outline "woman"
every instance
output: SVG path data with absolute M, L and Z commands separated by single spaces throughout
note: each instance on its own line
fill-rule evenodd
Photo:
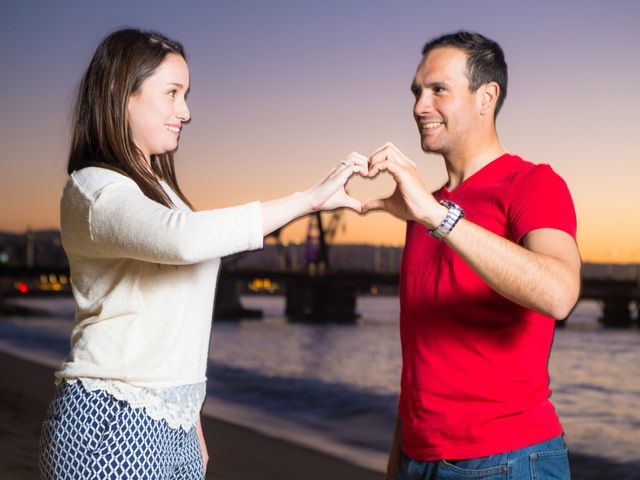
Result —
M 367 176 L 366 158 L 353 154 L 332 170 L 325 180 L 313 188 L 278 200 L 194 213 L 176 181 L 172 152 L 176 149 L 182 126 L 191 119 L 186 99 L 189 88 L 189 71 L 182 46 L 159 34 L 128 29 L 112 33 L 99 45 L 80 85 L 75 115 L 68 169 L 70 176 L 61 201 L 61 235 L 70 265 L 77 310 L 70 355 L 56 375 L 57 392 L 44 423 L 41 441 L 41 472 L 44 479 L 91 478 L 203 478 L 208 456 L 198 416 L 205 396 L 205 379 L 215 285 L 221 256 L 262 247 L 263 236 L 311 211 L 348 207 L 360 212 L 361 203 L 345 194 L 344 185 L 354 173 Z

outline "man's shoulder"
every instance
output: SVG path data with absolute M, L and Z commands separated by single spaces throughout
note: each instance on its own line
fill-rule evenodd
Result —
M 562 180 L 560 176 L 555 171 L 550 164 L 544 163 L 535 163 L 515 154 L 506 154 L 509 165 L 509 176 L 512 181 L 517 182 L 523 182 L 527 183 L 533 181 L 533 182 L 544 181 L 545 179 L 554 180 Z
M 527 173 L 536 168 L 542 164 L 532 162 L 532 161 L 525 159 L 521 156 L 513 153 L 508 153 L 504 155 L 504 162 L 508 167 L 511 170 L 515 173 L 522 174 Z

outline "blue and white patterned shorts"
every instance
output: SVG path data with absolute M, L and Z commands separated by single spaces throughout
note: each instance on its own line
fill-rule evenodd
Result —
M 104 391 L 86 391 L 79 382 L 68 384 L 63 382 L 59 385 L 57 393 L 49 408 L 40 439 L 40 469 L 43 480 L 108 479 L 118 480 L 133 479 L 167 479 L 204 480 L 204 469 L 195 427 L 186 433 L 182 428 L 172 429 L 164 420 L 158 421 L 149 417 L 143 409 L 132 408 L 127 402 L 117 400 Z

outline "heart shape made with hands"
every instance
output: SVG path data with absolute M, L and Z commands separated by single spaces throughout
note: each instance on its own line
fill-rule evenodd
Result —
M 345 188 L 348 195 L 357 200 L 363 205 L 374 199 L 385 198 L 390 196 L 393 192 L 396 186 L 392 176 L 381 171 L 376 177 L 364 177 L 358 174 L 354 174 L 348 181 Z
M 429 193 L 421 179 L 416 164 L 391 143 L 386 143 L 375 151 L 368 158 L 354 151 L 342 161 L 342 166 L 348 168 L 349 172 L 342 171 L 352 176 L 348 179 L 342 174 L 342 181 L 350 184 L 350 191 L 347 205 L 364 213 L 378 209 L 382 209 L 401 219 L 421 218 L 430 202 L 437 207 L 437 202 Z M 381 178 L 375 182 L 352 189 L 357 183 L 355 177 L 368 180 Z M 370 198 L 363 202 L 357 198 Z M 379 190 L 382 183 L 385 193 Z M 390 175 L 378 175 L 386 172 Z
M 386 171 L 386 167 L 380 170 L 381 163 L 387 163 L 387 160 L 399 161 L 403 163 L 407 162 L 414 163 L 406 157 L 391 143 L 387 143 L 378 149 L 368 158 L 357 152 L 351 152 L 341 163 L 346 166 L 359 166 L 367 170 L 370 175 L 374 169 L 374 176 L 367 176 L 367 173 L 356 172 L 350 177 L 345 186 L 345 190 L 350 197 L 358 202 L 364 207 L 373 201 L 388 198 L 395 190 L 396 184 L 392 175 L 385 175 Z M 372 167 L 373 164 L 378 164 L 377 168 Z

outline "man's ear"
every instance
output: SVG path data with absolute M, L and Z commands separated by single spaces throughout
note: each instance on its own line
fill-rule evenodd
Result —
M 500 86 L 495 82 L 489 82 L 479 87 L 480 93 L 480 111 L 481 115 L 493 114 L 495 111 L 496 105 L 500 92 Z

